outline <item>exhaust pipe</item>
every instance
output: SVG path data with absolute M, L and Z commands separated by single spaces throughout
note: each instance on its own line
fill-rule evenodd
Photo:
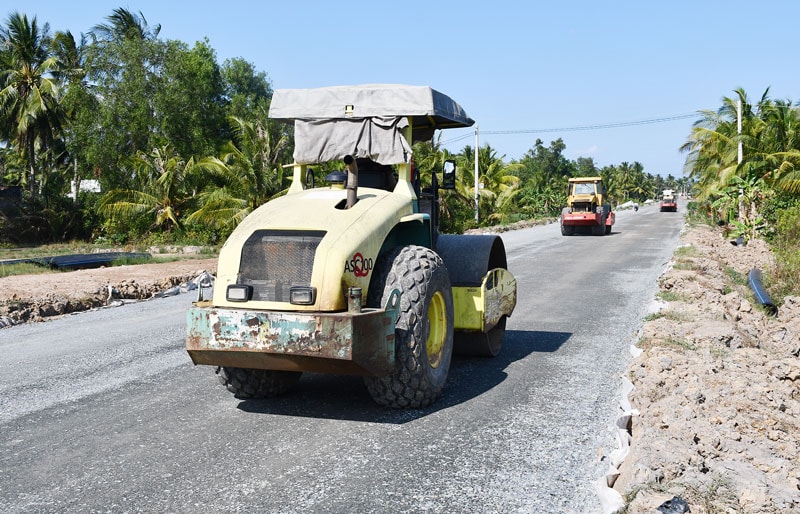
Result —
M 357 201 L 358 173 L 358 169 L 356 161 L 351 155 L 346 155 L 343 160 L 347 169 L 347 179 L 346 181 L 347 197 L 345 209 L 350 209 Z

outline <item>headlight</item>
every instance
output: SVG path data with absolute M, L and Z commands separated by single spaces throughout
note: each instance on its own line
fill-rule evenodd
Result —
M 313 305 L 315 301 L 316 291 L 315 287 L 295 286 L 290 287 L 290 303 L 300 305 Z
M 249 301 L 252 296 L 252 286 L 248 285 L 228 285 L 226 292 L 226 298 L 228 301 L 239 302 L 244 302 Z

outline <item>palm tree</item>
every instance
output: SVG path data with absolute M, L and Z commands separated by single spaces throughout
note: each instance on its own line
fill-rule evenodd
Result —
M 85 153 L 86 141 L 90 136 L 88 128 L 94 126 L 93 119 L 99 103 L 97 98 L 92 94 L 92 88 L 88 80 L 90 64 L 87 51 L 88 45 L 86 36 L 82 34 L 77 41 L 70 31 L 56 33 L 52 42 L 53 55 L 57 58 L 58 64 L 55 74 L 62 82 L 65 90 L 62 101 L 62 106 L 65 117 L 69 122 L 65 124 L 63 137 L 68 159 L 72 161 L 72 180 L 75 193 L 73 200 L 77 204 L 81 175 L 79 168 L 79 160 L 86 164 Z
M 694 123 L 690 136 L 681 148 L 681 151 L 688 153 L 684 172 L 690 177 L 696 180 L 698 185 L 698 199 L 704 200 L 727 184 L 732 176 L 736 174 L 738 154 L 737 147 L 740 138 L 737 134 L 737 111 L 736 100 L 726 97 L 723 101 L 723 105 L 716 111 L 706 110 L 700 111 L 701 118 Z M 737 90 L 738 100 L 743 103 L 743 119 L 752 118 L 752 109 L 744 91 Z
M 797 169 L 800 164 L 800 139 L 797 130 L 800 120 L 797 109 L 787 101 L 774 101 L 768 98 L 769 88 L 765 91 L 758 103 L 752 104 L 743 90 L 736 89 L 736 99 L 724 98 L 722 107 L 717 112 L 701 111 L 702 118 L 696 122 L 689 138 L 681 149 L 689 153 L 686 166 L 691 178 L 697 179 L 698 198 L 715 204 L 729 206 L 732 194 L 738 197 L 738 223 L 742 225 L 752 225 L 758 217 L 759 204 L 767 197 L 761 189 L 773 187 L 791 192 L 800 192 L 800 174 Z M 738 133 L 736 105 L 739 101 L 742 106 L 742 131 Z M 740 143 L 743 147 L 742 158 L 738 156 L 737 147 Z M 745 183 L 749 188 L 739 186 Z
M 462 227 L 466 212 L 475 208 L 469 192 L 467 184 L 469 180 L 464 179 L 464 168 L 458 168 L 461 170 L 458 174 L 454 190 L 441 190 L 439 203 L 440 229 L 444 231 L 451 230 L 459 231 Z M 431 187 L 433 173 L 441 173 L 447 160 L 457 160 L 457 157 L 441 146 L 441 131 L 435 140 L 413 143 L 414 164 L 420 179 L 420 188 Z M 466 159 L 461 159 L 461 166 L 465 166 Z M 468 172 L 470 178 L 474 175 Z
M 230 117 L 236 140 L 227 144 L 220 158 L 220 163 L 225 165 L 215 167 L 210 174 L 210 183 L 197 197 L 200 207 L 189 216 L 187 220 L 222 229 L 232 229 L 250 212 L 265 202 L 285 192 L 285 181 L 284 168 L 280 165 L 290 142 L 288 135 L 282 132 L 280 125 L 263 117 L 258 121 L 251 122 L 237 117 Z
M 152 150 L 149 154 L 139 153 L 134 160 L 134 168 L 137 172 L 137 177 L 142 189 L 113 190 L 103 196 L 98 207 L 98 212 L 110 218 L 126 218 L 142 216 L 150 216 L 153 220 L 153 226 L 169 231 L 176 228 L 181 229 L 183 225 L 180 218 L 183 210 L 187 205 L 192 193 L 191 187 L 198 183 L 199 177 L 206 171 L 218 172 L 224 165 L 214 157 L 196 161 L 192 157 L 186 162 L 168 146 Z
M 772 184 L 777 189 L 795 193 L 800 192 L 800 111 L 788 101 L 777 100 L 764 106 L 760 113 L 763 124 L 763 129 L 759 139 L 759 151 L 755 152 L 748 156 L 754 168 L 758 169 L 760 177 Z
M 37 148 L 44 153 L 51 145 L 62 125 L 62 114 L 59 107 L 60 91 L 54 75 L 58 60 L 50 54 L 50 43 L 49 24 L 39 27 L 36 17 L 29 20 L 26 15 L 15 12 L 8 17 L 7 25 L 0 30 L 0 118 L 9 128 L 9 135 L 19 151 L 26 155 L 28 167 L 28 185 L 31 201 L 36 197 Z
M 108 23 L 96 25 L 92 30 L 93 34 L 103 41 L 120 43 L 121 42 L 133 40 L 143 41 L 148 40 L 155 40 L 160 32 L 162 26 L 158 25 L 150 29 L 144 16 L 141 11 L 137 14 L 122 8 L 117 8 L 107 17 Z
M 518 191 L 520 180 L 514 173 L 522 166 L 516 163 L 507 165 L 492 147 L 487 144 L 478 149 L 478 157 L 479 189 L 478 194 L 480 219 L 500 220 L 504 214 L 508 214 Z M 463 151 L 460 165 L 463 170 L 461 174 L 462 180 L 467 197 L 474 198 L 475 188 L 474 183 L 474 153 L 472 148 L 468 146 Z
M 134 172 L 129 167 L 129 161 L 141 152 L 150 152 L 151 148 L 162 147 L 166 141 L 158 130 L 158 124 L 154 102 L 165 45 L 156 39 L 161 27 L 150 28 L 142 13 L 136 14 L 118 7 L 106 19 L 106 23 L 96 25 L 90 32 L 92 42 L 89 46 L 87 58 L 91 63 L 90 78 L 98 96 L 103 99 L 95 113 L 94 126 L 103 126 L 103 137 L 93 137 L 88 140 L 85 151 L 94 168 L 98 169 L 103 186 L 107 188 L 116 187 L 132 188 L 130 178 Z

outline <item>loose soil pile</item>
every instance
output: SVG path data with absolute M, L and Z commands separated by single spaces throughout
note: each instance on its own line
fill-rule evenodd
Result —
M 628 499 L 627 513 L 683 512 L 684 501 L 692 513 L 783 513 L 800 511 L 800 325 L 800 297 L 788 297 L 774 318 L 757 302 L 746 282 L 751 268 L 768 269 L 774 258 L 765 243 L 756 240 L 745 246 L 734 246 L 711 227 L 699 226 L 686 230 L 681 237 L 683 245 L 676 251 L 672 266 L 660 279 L 662 309 L 645 321 L 637 347 L 643 352 L 631 362 L 627 373 L 635 388 L 628 400 L 639 413 L 631 418 L 631 448 L 620 469 L 621 474 L 614 487 Z
M 216 269 L 216 259 L 188 259 L 165 263 L 145 264 L 29 275 L 18 275 L 0 278 L 0 327 L 29 322 L 43 321 L 47 318 L 120 303 L 126 300 L 139 300 L 148 299 L 180 286 L 189 284 L 204 271 L 213 274 Z

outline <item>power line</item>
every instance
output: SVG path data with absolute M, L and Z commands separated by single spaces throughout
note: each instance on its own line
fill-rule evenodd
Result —
M 531 129 L 509 130 L 481 130 L 480 134 L 487 135 L 506 135 L 521 134 L 542 133 L 565 132 L 608 129 L 662 123 L 691 118 L 699 116 L 696 111 L 695 113 L 682 114 L 670 116 L 623 122 L 618 122 L 555 128 Z M 466 134 L 441 142 L 445 144 L 456 142 L 471 137 L 472 134 Z

